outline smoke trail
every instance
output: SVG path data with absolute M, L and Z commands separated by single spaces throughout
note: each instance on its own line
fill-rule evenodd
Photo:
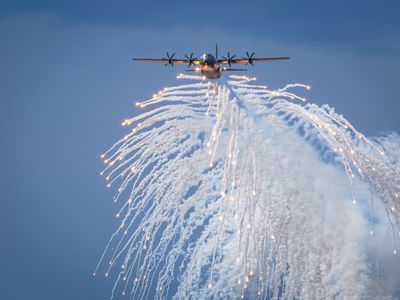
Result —
M 310 88 L 300 84 L 289 85 L 276 91 L 252 83 L 253 79 L 240 76 L 231 76 L 228 82 L 214 90 L 209 83 L 203 82 L 167 88 L 136 106 L 153 108 L 140 115 L 124 121 L 122 125 L 130 126 L 133 130 L 111 147 L 102 157 L 107 165 L 101 174 L 105 176 L 109 186 L 118 185 L 115 202 L 122 202 L 117 216 L 122 222 L 111 238 L 96 269 L 105 261 L 109 261 L 105 276 L 118 269 L 112 297 L 128 296 L 134 299 L 243 298 L 285 299 L 294 297 L 309 299 L 342 298 L 361 299 L 370 294 L 373 280 L 364 245 L 377 224 L 387 223 L 391 230 L 394 255 L 398 241 L 400 209 L 399 143 L 390 138 L 370 141 L 329 106 L 299 105 L 304 99 L 290 91 L 294 88 Z M 386 220 L 374 213 L 375 201 L 384 209 Z

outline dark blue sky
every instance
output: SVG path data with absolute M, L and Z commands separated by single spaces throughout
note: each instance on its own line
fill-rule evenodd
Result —
M 117 208 L 112 203 L 113 191 L 106 190 L 103 180 L 98 174 L 102 166 L 99 155 L 125 132 L 120 126 L 121 120 L 136 113 L 133 103 L 149 96 L 166 85 L 177 84 L 175 76 L 182 69 L 132 63 L 127 58 L 134 56 L 163 56 L 166 51 L 176 51 L 179 56 L 193 51 L 198 55 L 204 51 L 213 51 L 215 42 L 219 41 L 221 54 L 230 51 L 240 55 L 246 50 L 253 50 L 259 55 L 292 56 L 291 61 L 257 65 L 252 72 L 262 82 L 274 88 L 292 82 L 309 83 L 314 87 L 308 97 L 311 102 L 331 104 L 361 131 L 369 135 L 393 130 L 400 132 L 398 88 L 400 64 L 400 5 L 395 1 L 228 1 L 147 1 L 138 3 L 127 1 L 4 1 L 0 3 L 0 117 L 2 141 L 0 153 L 2 158 L 0 220 L 1 245 L 0 250 L 1 263 L 0 280 L 1 299 L 108 299 L 111 282 L 101 278 L 93 279 L 90 275 L 115 225 L 114 215 Z
M 224 1 L 119 1 L 115 3 L 108 1 L 29 1 L 14 1 L 5 4 L 0 14 L 4 17 L 22 13 L 55 14 L 65 22 L 70 23 L 111 25 L 146 26 L 157 27 L 167 29 L 171 26 L 189 26 L 193 28 L 200 28 L 204 25 L 230 31 L 252 36 L 261 34 L 265 37 L 277 39 L 284 41 L 295 41 L 303 43 L 335 45 L 339 42 L 361 42 L 365 45 L 375 42 L 385 42 L 389 39 L 398 37 L 398 27 L 399 23 L 397 1 L 389 0 L 378 3 L 377 1 L 320 1 L 316 0 L 304 1 L 252 1 L 248 2 Z

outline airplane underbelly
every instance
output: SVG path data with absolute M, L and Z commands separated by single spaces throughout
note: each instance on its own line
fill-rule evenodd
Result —
M 219 79 L 221 76 L 220 68 L 214 68 L 210 67 L 212 68 L 206 68 L 202 69 L 202 75 L 206 77 L 208 79 Z

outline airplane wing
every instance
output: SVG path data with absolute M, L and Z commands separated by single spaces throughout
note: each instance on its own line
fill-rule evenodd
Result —
M 270 58 L 251 58 L 231 59 L 230 62 L 232 64 L 243 64 L 248 63 L 252 64 L 254 62 L 263 62 L 279 60 L 286 60 L 291 58 L 289 57 L 274 57 Z M 218 59 L 218 62 L 221 64 L 229 64 L 229 61 L 226 59 Z
M 154 62 L 162 63 L 167 64 L 188 64 L 188 60 L 186 59 L 161 59 L 143 58 L 131 58 L 131 60 L 135 61 Z M 197 65 L 199 64 L 199 59 L 198 61 L 197 59 L 192 61 L 192 64 Z

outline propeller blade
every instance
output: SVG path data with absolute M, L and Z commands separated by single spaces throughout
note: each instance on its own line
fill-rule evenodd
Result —
M 174 62 L 172 60 L 175 54 L 176 53 L 172 53 L 170 56 L 169 52 L 166 53 L 168 61 L 165 65 L 168 66 L 166 65 L 171 65 L 172 67 L 174 66 Z
M 196 59 L 197 61 L 197 58 L 195 58 L 194 59 L 193 54 L 194 56 L 193 51 L 190 55 L 189 57 L 186 53 L 185 55 L 185 59 L 186 58 L 188 62 L 188 63 L 189 68 L 192 64 L 193 66 Z
M 247 65 L 249 64 L 253 66 L 254 65 L 253 61 L 253 57 L 255 54 L 255 52 L 252 52 L 250 55 L 248 51 L 245 52 L 245 53 L 247 57 L 248 63 L 245 64 Z
M 231 65 L 233 61 L 233 60 L 236 56 L 237 55 L 232 55 L 232 57 L 229 51 L 227 54 L 227 57 L 223 57 L 223 59 L 227 61 L 227 63 L 231 68 Z

